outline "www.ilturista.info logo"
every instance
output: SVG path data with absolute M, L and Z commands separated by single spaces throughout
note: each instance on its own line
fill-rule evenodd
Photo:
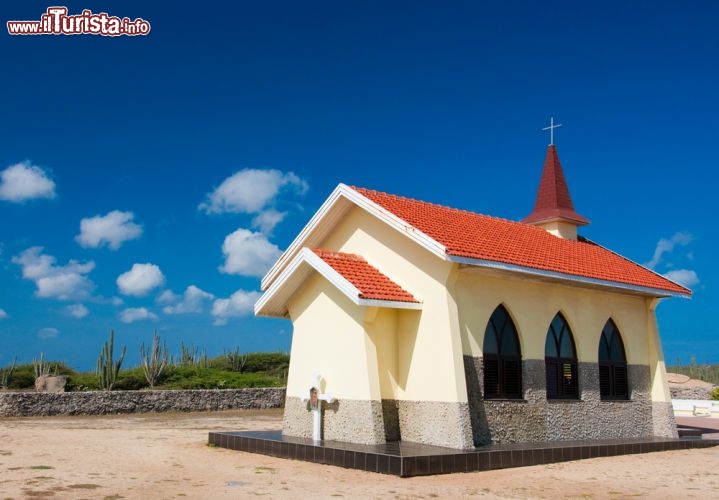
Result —
M 47 35 L 51 34 L 60 35 L 90 34 L 103 36 L 146 35 L 150 33 L 150 23 L 139 17 L 133 21 L 126 17 L 121 19 L 115 16 L 110 16 L 106 13 L 93 14 L 90 10 L 86 9 L 77 15 L 68 15 L 67 7 L 49 7 L 41 17 L 41 21 L 7 21 L 9 35 Z

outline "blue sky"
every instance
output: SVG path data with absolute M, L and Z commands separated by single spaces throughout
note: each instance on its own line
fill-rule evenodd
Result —
M 173 3 L 172 9 L 145 2 L 87 2 L 65 2 L 71 15 L 86 9 L 150 22 L 149 36 L 2 36 L 0 97 L 0 366 L 44 355 L 83 370 L 92 368 L 111 328 L 128 350 L 126 365 L 137 364 L 139 345 L 157 330 L 176 355 L 182 340 L 216 356 L 226 350 L 290 350 L 291 322 L 252 317 L 260 277 L 340 181 L 516 220 L 532 210 L 548 139 L 544 128 L 552 115 L 561 124 L 554 138 L 577 211 L 592 221 L 580 234 L 692 287 L 694 298 L 665 300 L 657 308 L 666 361 L 719 362 L 716 250 L 719 238 L 715 230 L 719 81 L 718 2 L 532 2 L 374 1 Z M 3 20 L 38 20 L 51 4 L 29 1 L 2 6 Z

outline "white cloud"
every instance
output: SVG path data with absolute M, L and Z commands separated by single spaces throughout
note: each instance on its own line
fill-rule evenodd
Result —
M 174 304 L 180 300 L 180 296 L 168 289 L 162 292 L 157 298 L 157 301 L 161 304 Z
M 66 273 L 58 274 L 41 278 L 36 281 L 37 290 L 36 295 L 42 298 L 56 298 L 60 300 L 73 300 L 87 297 L 94 285 L 85 277 L 79 274 L 70 272 Z
M 4 309 L 0 309 L 0 320 L 5 319 L 9 316 L 8 315 L 6 311 Z
M 240 228 L 229 235 L 225 238 L 222 248 L 226 263 L 218 269 L 223 273 L 249 276 L 262 277 L 266 272 L 282 254 L 281 250 L 267 239 L 265 235 Z
M 135 263 L 130 270 L 120 275 L 116 281 L 119 289 L 122 294 L 134 296 L 142 296 L 146 295 L 154 288 L 161 286 L 165 283 L 165 278 L 158 266 L 150 263 L 142 264 Z
M 696 285 L 700 283 L 700 280 L 696 272 L 692 270 L 682 269 L 678 269 L 676 270 L 672 270 L 664 274 L 663 276 L 679 284 L 688 288 Z
M 199 205 L 199 209 L 203 210 L 207 213 L 257 213 L 267 206 L 272 203 L 282 188 L 289 188 L 301 195 L 307 191 L 308 187 L 307 183 L 292 172 L 285 173 L 274 169 L 244 169 L 225 179 L 215 190 L 207 195 L 207 201 Z
M 135 215 L 131 212 L 122 212 L 115 209 L 104 216 L 97 215 L 89 218 L 83 218 L 80 223 L 80 233 L 74 239 L 83 247 L 88 248 L 97 248 L 106 245 L 112 250 L 116 250 L 126 241 L 138 238 L 142 235 L 142 227 L 132 221 Z
M 65 314 L 72 317 L 79 319 L 83 318 L 89 314 L 87 307 L 80 303 L 76 303 L 78 304 L 73 304 L 66 307 L 64 309 Z
M 288 212 L 280 212 L 272 208 L 268 209 L 263 211 L 253 218 L 252 223 L 252 228 L 258 228 L 263 233 L 270 234 L 276 225 L 280 223 L 284 218 Z
M 39 338 L 44 339 L 49 339 L 58 337 L 60 333 L 58 329 L 49 327 L 47 328 L 42 328 L 38 330 L 37 335 Z
M 219 326 L 227 324 L 229 318 L 236 317 L 245 316 L 253 314 L 254 303 L 259 299 L 262 293 L 255 291 L 251 291 L 239 290 L 226 299 L 218 299 L 214 301 L 211 313 L 215 319 L 214 324 Z
M 44 298 L 55 298 L 61 300 L 76 300 L 86 298 L 95 286 L 85 275 L 92 271 L 95 266 L 94 262 L 80 263 L 71 259 L 66 266 L 55 266 L 55 257 L 42 253 L 44 247 L 30 247 L 17 256 L 12 258 L 12 262 L 21 266 L 23 278 L 34 281 L 37 287 L 36 296 Z
M 123 300 L 117 296 L 111 297 L 107 297 L 100 295 L 92 297 L 92 303 L 106 305 L 119 306 L 123 304 Z
M 0 200 L 4 200 L 14 202 L 21 202 L 32 199 L 41 198 L 53 198 L 56 196 L 55 189 L 55 184 L 46 174 L 43 170 L 27 161 L 25 161 L 11 166 L 0 172 Z
M 120 312 L 119 317 L 120 321 L 127 324 L 139 321 L 148 321 L 146 320 L 154 321 L 158 319 L 158 317 L 147 309 L 143 307 L 138 308 L 127 308 Z
M 164 314 L 177 314 L 202 313 L 205 301 L 214 299 L 214 295 L 204 291 L 194 285 L 189 285 L 181 298 L 168 290 L 159 296 L 157 301 L 166 301 L 170 300 L 172 305 L 166 305 L 163 309 Z M 168 295 L 168 291 L 172 296 Z
M 661 262 L 662 258 L 665 253 L 670 253 L 674 250 L 675 246 L 684 246 L 690 243 L 694 238 L 689 232 L 678 232 L 668 239 L 661 238 L 656 246 L 652 259 L 644 265 L 651 269 L 655 269 L 657 265 Z

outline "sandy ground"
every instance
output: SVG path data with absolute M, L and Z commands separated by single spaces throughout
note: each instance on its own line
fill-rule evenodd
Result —
M 277 429 L 281 427 L 281 410 L 260 411 L 84 417 L 0 418 L 0 499 L 48 498 L 69 499 L 174 499 L 178 498 L 209 499 L 265 497 L 276 498 L 457 498 L 468 497 L 505 498 L 623 498 L 638 496 L 648 498 L 719 498 L 719 447 L 596 459 L 506 470 L 401 479 L 396 477 L 244 453 L 207 446 L 208 430 L 254 430 Z

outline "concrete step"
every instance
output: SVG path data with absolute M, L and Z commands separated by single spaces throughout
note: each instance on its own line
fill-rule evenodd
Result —
M 678 427 L 677 429 L 679 438 L 691 438 L 702 439 L 702 430 L 700 429 L 684 427 Z

